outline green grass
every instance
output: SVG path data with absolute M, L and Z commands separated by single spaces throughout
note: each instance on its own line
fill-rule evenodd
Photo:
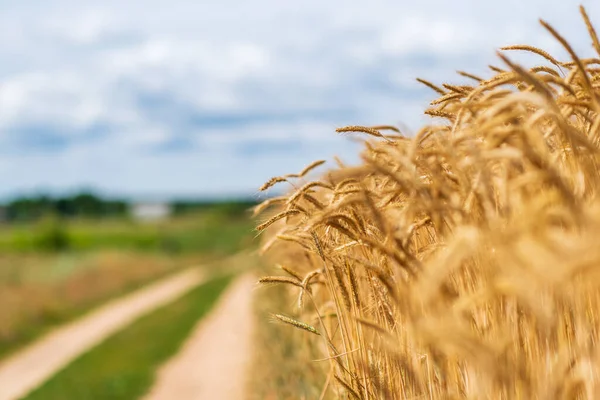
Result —
M 199 319 L 208 312 L 232 277 L 222 277 L 202 285 L 178 300 L 144 317 L 79 358 L 25 398 L 29 400 L 55 400 L 75 399 L 79 400 L 106 399 L 114 400 L 123 399 L 135 399 L 147 392 L 153 382 L 155 370 L 170 356 L 174 354 L 191 331 Z
M 112 249 L 170 253 L 210 252 L 219 255 L 228 254 L 238 250 L 246 244 L 245 238 L 250 236 L 255 224 L 247 216 L 237 213 L 227 214 L 226 209 L 214 208 L 195 213 L 178 216 L 165 221 L 153 223 L 142 223 L 126 218 L 102 220 L 60 220 L 52 218 L 33 223 L 8 225 L 0 228 L 0 251 L 7 253 L 25 253 L 67 251 L 92 251 L 100 249 Z
M 179 215 L 159 223 L 141 223 L 125 218 L 97 220 L 64 220 L 48 219 L 37 223 L 0 225 L 0 303 L 6 306 L 0 310 L 0 358 L 12 353 L 58 325 L 74 319 L 89 310 L 112 298 L 117 297 L 184 267 L 198 264 L 207 265 L 251 246 L 254 224 L 243 211 L 247 206 L 242 204 L 210 206 L 198 212 Z

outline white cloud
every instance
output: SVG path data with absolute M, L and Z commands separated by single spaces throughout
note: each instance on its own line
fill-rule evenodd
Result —
M 39 186 L 62 188 L 90 183 L 106 190 L 181 192 L 187 190 L 201 192 L 247 190 L 272 175 L 293 170 L 314 159 L 339 154 L 354 157 L 355 146 L 333 132 L 336 126 L 348 124 L 403 123 L 414 130 L 427 120 L 420 112 L 434 96 L 413 81 L 417 75 L 438 82 L 458 79 L 453 71 L 461 68 L 483 75 L 498 46 L 525 42 L 565 55 L 559 44 L 536 23 L 539 16 L 549 20 L 583 55 L 590 55 L 590 42 L 575 5 L 557 0 L 504 1 L 502 7 L 486 2 L 431 0 L 408 2 L 376 0 L 369 3 L 333 1 L 277 2 L 273 0 L 202 2 L 190 0 L 107 0 L 90 7 L 88 2 L 25 0 L 0 8 L 0 149 L 3 155 L 0 170 L 4 193 Z M 600 4 L 584 0 L 592 19 L 600 19 Z M 537 62 L 536 58 L 510 53 L 519 61 Z
M 46 34 L 54 35 L 56 39 L 60 39 L 68 41 L 76 45 L 90 45 L 101 42 L 104 39 L 117 32 L 118 28 L 113 23 L 116 14 L 100 9 L 88 9 L 79 13 L 75 19 L 68 13 L 63 13 L 44 20 L 43 25 Z

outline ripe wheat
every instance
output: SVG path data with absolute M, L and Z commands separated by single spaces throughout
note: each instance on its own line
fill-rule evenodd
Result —
M 476 86 L 446 84 L 441 86 L 419 79 L 441 96 L 424 112 L 437 118 L 433 124 L 423 127 L 414 137 L 384 136 L 380 131 L 394 129 L 388 126 L 339 128 L 338 132 L 361 132 L 367 134 L 361 166 L 333 168 L 318 181 L 293 183 L 298 188 L 284 199 L 270 200 L 262 209 L 275 207 L 277 212 L 257 229 L 265 230 L 266 255 L 284 265 L 290 276 L 262 278 L 264 282 L 284 282 L 303 306 L 291 317 L 275 314 L 277 320 L 320 336 L 311 338 L 332 364 L 324 392 L 359 399 L 573 399 L 600 399 L 600 197 L 600 71 L 598 58 L 579 59 L 567 41 L 543 20 L 542 24 L 572 57 L 563 63 L 542 50 L 528 45 L 507 46 L 504 50 L 532 52 L 551 64 L 526 68 L 514 62 L 504 52 L 498 53 L 505 67 L 490 67 L 497 75 L 487 79 L 465 72 L 458 72 Z M 580 9 L 595 52 L 600 57 L 600 43 L 584 9 Z M 271 180 L 265 187 L 280 181 L 303 177 L 304 173 Z M 316 327 L 301 321 L 316 321 Z

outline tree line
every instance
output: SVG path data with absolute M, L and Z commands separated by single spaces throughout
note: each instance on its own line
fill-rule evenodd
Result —
M 20 197 L 4 203 L 4 219 L 8 221 L 32 221 L 40 219 L 46 216 L 55 216 L 61 218 L 91 218 L 124 217 L 129 215 L 132 202 L 124 199 L 109 199 L 90 192 L 84 192 L 73 195 L 55 197 L 47 195 L 40 195 Z M 169 202 L 173 214 L 177 215 L 210 209 L 219 211 L 230 216 L 239 216 L 256 203 L 252 200 L 243 200 L 225 201 L 179 200 Z

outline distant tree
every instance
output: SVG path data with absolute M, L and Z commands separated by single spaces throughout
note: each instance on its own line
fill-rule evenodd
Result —
M 126 214 L 128 207 L 126 202 L 122 200 L 106 200 L 92 193 L 84 192 L 68 197 L 53 198 L 45 195 L 29 197 L 24 197 L 13 200 L 6 205 L 6 213 L 8 221 L 30 221 L 39 219 L 49 215 L 55 215 L 62 218 L 79 217 L 93 218 L 109 216 L 118 216 Z
M 58 215 L 63 216 L 71 217 L 77 215 L 77 210 L 72 200 L 68 198 L 61 198 L 56 201 L 55 206 L 56 211 Z
M 91 192 L 82 192 L 75 195 L 55 198 L 45 195 L 18 198 L 6 204 L 6 218 L 10 221 L 32 221 L 51 216 L 55 216 L 59 218 L 95 218 L 127 215 L 130 206 L 126 201 L 118 199 L 105 199 Z M 251 207 L 257 203 L 253 200 L 223 201 L 179 200 L 171 203 L 173 213 L 179 215 L 188 213 L 205 211 L 210 209 L 214 214 L 229 217 L 240 217 Z

